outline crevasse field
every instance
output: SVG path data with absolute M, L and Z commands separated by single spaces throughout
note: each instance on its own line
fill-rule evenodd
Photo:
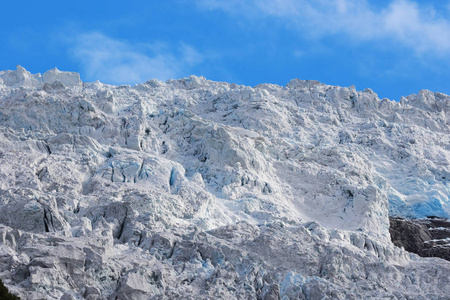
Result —
M 63 72 L 55 69 L 34 76 L 18 65 L 17 71 L 0 72 L 0 280 L 23 299 L 284 299 L 450 299 L 450 262 L 436 258 L 422 258 L 392 245 L 389 233 L 389 217 L 418 218 L 435 217 L 450 218 L 450 96 L 425 90 L 396 102 L 380 98 L 370 89 L 356 91 L 354 87 L 329 86 L 315 81 L 293 80 L 284 87 L 267 83 L 253 87 L 211 81 L 196 76 L 164 82 L 153 80 L 133 86 L 111 86 L 99 82 L 83 83 L 77 73 Z

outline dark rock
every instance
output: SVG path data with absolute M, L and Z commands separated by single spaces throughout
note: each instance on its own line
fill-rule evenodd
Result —
M 439 257 L 450 261 L 450 221 L 442 218 L 431 217 L 426 219 L 414 219 L 390 218 L 390 233 L 393 244 L 399 247 L 403 247 L 407 251 L 415 253 L 423 257 Z
M 19 300 L 20 298 L 16 296 L 15 295 L 10 293 L 1 280 L 0 281 L 0 299 L 5 300 Z
M 403 247 L 407 251 L 415 253 L 419 253 L 419 252 L 424 246 L 425 241 L 431 240 L 432 238 L 426 226 L 407 220 L 399 218 L 390 218 L 390 229 L 391 239 L 394 244 L 399 247 Z

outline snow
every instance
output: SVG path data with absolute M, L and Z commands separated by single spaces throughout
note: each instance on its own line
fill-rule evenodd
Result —
M 19 66 L 17 70 L 0 72 L 0 247 L 3 281 L 22 297 L 58 299 L 106 298 L 147 299 L 149 294 L 175 298 L 188 293 L 198 299 L 214 297 L 221 299 L 267 297 L 315 299 L 325 297 L 336 299 L 381 297 L 437 298 L 450 293 L 448 282 L 450 263 L 437 259 L 421 259 L 391 245 L 388 216 L 422 218 L 429 216 L 450 217 L 450 173 L 449 96 L 424 90 L 395 102 L 379 98 L 370 88 L 359 92 L 353 87 L 330 86 L 315 81 L 293 80 L 284 87 L 268 84 L 250 87 L 212 81 L 196 76 L 164 82 L 153 80 L 133 86 L 113 86 L 100 83 L 82 83 L 78 74 L 55 69 L 34 75 Z
M 18 65 L 16 70 L 12 71 L 10 70 L 0 73 L 3 84 L 13 87 L 23 87 L 32 88 L 41 87 L 45 90 L 50 90 L 58 87 L 56 83 L 60 84 L 59 88 L 81 86 L 82 83 L 79 74 L 74 72 L 62 72 L 55 68 L 46 72 L 43 74 L 32 74 L 19 65 Z

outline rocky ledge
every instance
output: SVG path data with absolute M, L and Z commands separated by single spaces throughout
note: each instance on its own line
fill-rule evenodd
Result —
M 414 219 L 390 218 L 390 232 L 392 241 L 397 247 L 402 247 L 407 251 L 415 253 L 423 257 L 438 257 L 450 261 L 450 220 L 436 217 L 429 217 L 426 219 Z

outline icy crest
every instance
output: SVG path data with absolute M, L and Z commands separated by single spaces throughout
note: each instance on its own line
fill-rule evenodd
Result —
M 32 74 L 19 65 L 18 65 L 16 70 L 9 70 L 5 72 L 0 73 L 0 82 L 9 87 L 37 88 L 45 87 L 43 86 L 47 85 L 53 86 L 57 82 L 66 87 L 70 87 L 81 86 L 82 82 L 78 73 L 72 72 L 62 72 L 55 68 L 46 72 L 43 74 Z
M 176 299 L 190 295 L 197 299 L 219 298 L 304 299 L 421 298 L 438 299 L 448 295 L 450 263 L 436 259 L 424 260 L 393 246 L 389 238 L 389 216 L 419 217 L 436 216 L 448 218 L 450 211 L 450 131 L 450 96 L 424 90 L 395 102 L 379 98 L 372 90 L 356 91 L 355 87 L 329 86 L 316 81 L 293 80 L 284 87 L 268 84 L 251 87 L 210 81 L 197 76 L 164 82 L 153 80 L 133 86 L 112 86 L 100 83 L 82 83 L 78 74 L 54 69 L 35 76 L 20 67 L 0 74 L 0 248 L 3 268 L 0 279 L 25 298 L 80 299 Z

